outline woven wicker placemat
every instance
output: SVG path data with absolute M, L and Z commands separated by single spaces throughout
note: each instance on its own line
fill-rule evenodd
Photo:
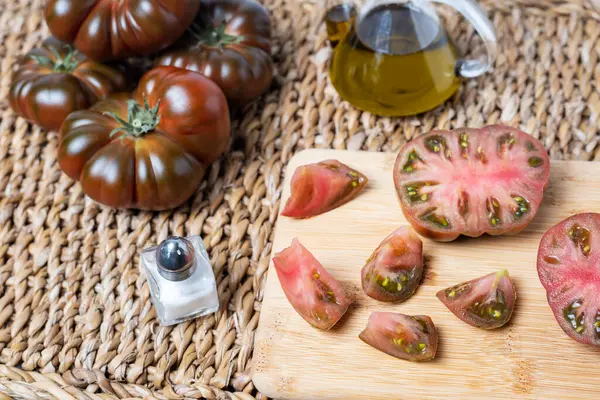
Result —
M 431 112 L 412 118 L 379 118 L 356 110 L 338 98 L 327 78 L 326 63 L 329 56 L 319 0 L 263 0 L 272 13 L 278 74 L 271 91 L 246 109 L 233 127 L 237 136 L 228 155 L 212 166 L 206 180 L 188 206 L 162 213 L 114 211 L 97 205 L 84 196 L 79 186 L 61 173 L 56 161 L 57 136 L 15 117 L 6 101 L 15 59 L 39 43 L 48 34 L 42 18 L 43 0 L 0 0 L 0 398 L 48 399 L 53 398 L 107 399 L 149 396 L 161 398 L 265 399 L 251 384 L 251 359 L 265 276 L 280 199 L 282 175 L 286 163 L 295 152 L 312 147 L 395 152 L 406 141 L 433 128 L 450 128 L 500 122 L 520 127 L 540 138 L 554 159 L 599 159 L 598 143 L 600 19 L 594 1 L 490 1 L 486 6 L 497 30 L 500 46 L 494 70 L 483 78 L 466 82 L 454 100 Z M 148 288 L 138 269 L 138 252 L 172 235 L 202 234 L 214 265 L 222 307 L 218 314 L 169 328 L 159 326 L 149 298 Z M 477 46 L 479 38 L 452 13 L 446 23 L 458 36 L 463 51 Z

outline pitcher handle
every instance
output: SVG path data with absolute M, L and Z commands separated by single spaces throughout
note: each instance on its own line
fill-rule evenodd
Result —
M 492 23 L 479 5 L 473 0 L 431 0 L 435 2 L 451 6 L 463 15 L 473 26 L 483 40 L 486 48 L 486 56 L 479 59 L 462 59 L 457 61 L 456 70 L 459 76 L 467 78 L 474 78 L 482 75 L 487 72 L 493 63 L 496 57 L 497 47 L 497 41 L 495 32 Z

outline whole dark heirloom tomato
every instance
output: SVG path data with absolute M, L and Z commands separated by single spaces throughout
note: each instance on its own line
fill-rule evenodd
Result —
M 550 171 L 550 161 L 542 144 L 535 138 L 522 131 L 502 125 L 492 125 L 477 129 L 458 129 L 454 131 L 438 130 L 419 137 L 406 144 L 399 152 L 394 169 L 394 180 L 396 189 L 404 214 L 413 227 L 423 236 L 440 241 L 452 241 L 461 235 L 477 237 L 486 233 L 490 235 L 515 234 L 526 228 L 535 216 L 542 201 L 544 191 L 548 184 Z
M 170 50 L 156 61 L 158 65 L 169 65 L 200 72 L 214 81 L 222 88 L 231 105 L 242 106 L 263 93 L 271 83 L 273 76 L 273 64 L 270 56 L 271 44 L 270 22 L 268 12 L 259 4 L 250 0 L 201 0 L 201 11 L 188 31 L 174 46 L 174 50 Z
M 571 338 L 581 343 L 600 347 L 600 213 L 584 213 L 574 215 L 560 222 L 547 231 L 543 236 L 540 242 L 537 260 L 537 268 L 540 280 L 547 293 L 548 302 L 560 327 Z
M 23 57 L 19 64 L 9 92 L 9 101 L 12 108 L 17 114 L 39 125 L 48 130 L 58 130 L 67 116 L 74 111 L 88 108 L 100 99 L 104 99 L 113 92 L 124 90 L 127 84 L 126 74 L 122 69 L 93 62 L 67 45 L 51 37 L 45 40 L 40 48 L 33 49 Z
M 230 123 L 228 106 L 224 95 L 217 85 L 198 73 L 170 67 L 158 67 L 146 73 L 131 96 L 123 93 L 114 95 L 87 110 L 74 112 L 66 120 L 61 129 L 58 159 L 60 167 L 69 177 L 80 181 L 84 192 L 98 202 L 114 208 L 133 208 L 149 210 L 162 210 L 174 208 L 185 202 L 196 190 L 202 179 L 207 165 L 215 160 L 226 150 L 230 137 Z
M 49 0 L 45 9 L 45 19 L 52 34 L 62 41 L 73 43 L 76 48 L 92 59 L 101 61 L 121 59 L 131 56 L 141 56 L 150 54 L 166 48 L 177 40 L 191 23 L 199 9 L 200 0 Z

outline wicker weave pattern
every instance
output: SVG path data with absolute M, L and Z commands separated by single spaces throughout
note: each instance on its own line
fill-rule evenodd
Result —
M 39 43 L 48 34 L 41 15 L 43 0 L 0 0 L 0 398 L 48 399 L 53 398 L 109 399 L 133 397 L 232 399 L 265 399 L 251 385 L 251 359 L 273 229 L 279 207 L 282 171 L 293 153 L 311 147 L 395 152 L 406 141 L 433 128 L 450 128 L 500 122 L 521 127 L 541 139 L 554 159 L 598 159 L 599 70 L 600 1 L 490 1 L 489 9 L 500 40 L 500 54 L 492 74 L 464 84 L 459 95 L 445 106 L 417 117 L 400 119 L 380 118 L 356 110 L 340 100 L 327 79 L 326 64 L 329 54 L 321 21 L 320 0 L 263 0 L 272 13 L 278 75 L 271 91 L 246 109 L 233 126 L 238 138 L 227 156 L 212 166 L 206 181 L 187 207 L 164 213 L 122 212 L 101 207 L 84 197 L 79 186 L 60 173 L 56 160 L 57 137 L 14 116 L 6 100 L 15 59 Z M 160 327 L 150 302 L 148 288 L 138 269 L 138 252 L 172 235 L 202 234 L 213 262 L 223 308 L 218 314 L 169 328 Z M 477 36 L 450 13 L 447 26 L 459 36 L 463 51 L 478 44 Z

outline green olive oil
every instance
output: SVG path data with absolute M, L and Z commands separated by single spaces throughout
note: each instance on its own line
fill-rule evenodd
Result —
M 457 59 L 457 52 L 437 18 L 422 11 L 405 4 L 386 4 L 375 7 L 358 18 L 335 49 L 330 68 L 330 74 L 332 82 L 341 97 L 361 109 L 383 116 L 396 116 L 413 115 L 435 108 L 453 95 L 458 90 L 459 80 L 455 73 L 455 66 Z

